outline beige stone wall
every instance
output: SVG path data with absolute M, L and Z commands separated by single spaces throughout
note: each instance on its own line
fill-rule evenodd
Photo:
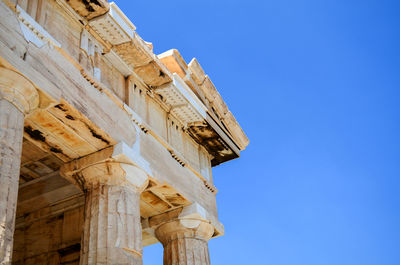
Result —
M 182 126 L 177 119 L 174 118 L 169 116 L 167 124 L 168 130 L 168 141 L 171 145 L 175 147 L 176 149 L 180 154 L 184 154 L 184 141 L 182 135 Z
M 210 183 L 213 183 L 211 166 L 210 160 L 211 162 L 210 156 L 203 146 L 199 146 L 199 150 L 200 168 L 200 174 L 204 176 Z
M 199 146 L 190 136 L 186 134 L 182 134 L 184 147 L 184 156 L 189 162 L 196 171 L 200 172 L 200 163 L 199 150 Z
M 165 110 L 156 102 L 152 99 L 148 97 L 147 98 L 147 121 L 148 123 L 160 137 L 161 137 L 166 140 L 168 139 L 167 132 L 167 114 Z
M 99 67 L 101 71 L 101 80 L 100 80 L 104 85 L 112 90 L 121 100 L 126 101 L 125 90 L 125 79 L 123 75 L 109 62 L 103 57 L 101 57 Z
M 128 106 L 132 108 L 142 119 L 146 120 L 146 112 L 147 114 L 146 108 L 147 110 L 146 99 L 147 99 L 146 92 L 147 91 L 143 84 L 138 80 L 135 80 L 133 77 L 129 83 L 129 101 Z

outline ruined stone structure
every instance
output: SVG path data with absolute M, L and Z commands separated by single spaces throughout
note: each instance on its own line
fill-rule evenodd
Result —
M 217 190 L 213 184 L 211 167 L 238 157 L 249 141 L 246 136 L 196 59 L 187 64 L 176 49 L 157 55 L 152 52 L 152 44 L 142 40 L 135 30 L 135 26 L 116 5 L 105 0 L 0 0 L 0 264 L 142 264 L 142 248 L 160 241 L 164 248 L 164 264 L 210 264 L 207 240 L 224 234 L 224 229 L 217 216 L 216 197 Z

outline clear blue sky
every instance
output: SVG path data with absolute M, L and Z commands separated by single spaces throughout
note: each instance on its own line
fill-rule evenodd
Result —
M 212 265 L 239 264 L 305 265 L 400 265 L 400 13 L 400 2 L 380 0 L 297 0 L 223 1 L 219 0 L 187 1 L 158 1 L 132 0 L 116 2 L 137 27 L 137 31 L 145 40 L 153 42 L 155 52 L 160 53 L 172 48 L 178 49 L 188 63 L 195 56 L 209 75 L 250 139 L 250 145 L 240 158 L 214 168 L 214 180 L 219 192 L 217 196 L 220 220 L 225 224 L 226 235 L 209 241 Z M 162 246 L 158 244 L 145 249 L 144 265 L 162 265 Z

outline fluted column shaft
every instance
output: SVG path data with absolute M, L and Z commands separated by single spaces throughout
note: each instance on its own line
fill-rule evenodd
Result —
M 80 264 L 109 264 L 142 265 L 141 248 L 141 238 L 140 210 L 139 206 L 140 200 L 140 193 L 129 187 L 101 184 L 96 184 L 89 187 L 86 194 L 85 217 L 83 241 L 83 246 Z
M 85 214 L 80 263 L 82 265 L 142 265 L 142 232 L 140 212 L 140 193 L 147 184 L 147 176 L 145 172 L 128 161 L 119 148 L 113 146 L 63 165 L 60 170 L 60 174 L 79 186 L 85 194 Z M 123 159 L 120 163 L 117 159 Z
M 164 265 L 210 265 L 210 260 L 208 246 L 208 241 L 213 234 L 214 230 L 213 226 L 205 221 L 199 221 L 193 226 L 187 226 L 179 220 L 174 220 L 166 223 L 158 227 L 155 232 L 157 237 L 163 245 L 164 249 Z
M 179 265 L 188 264 L 209 265 L 210 263 L 209 253 L 208 246 L 208 242 L 204 240 L 195 238 L 182 237 L 169 241 L 164 248 L 164 255 L 163 259 L 164 261 L 164 265 Z
M 13 238 L 15 223 L 15 219 L 21 158 L 24 120 L 24 115 L 37 108 L 39 101 L 38 92 L 31 82 L 18 73 L 12 70 L 0 67 L 0 264 L 4 265 L 11 264 L 13 243 Z
M 10 264 L 11 262 L 13 242 L 13 238 L 15 222 L 15 216 L 18 191 L 20 168 L 20 160 L 22 148 L 24 117 L 22 112 L 9 102 L 3 99 L 0 99 L 0 264 Z

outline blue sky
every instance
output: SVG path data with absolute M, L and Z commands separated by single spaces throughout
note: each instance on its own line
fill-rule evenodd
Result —
M 250 139 L 250 145 L 240 158 L 214 168 L 214 178 L 218 193 L 219 218 L 225 225 L 225 236 L 209 241 L 212 265 L 239 264 L 309 265 L 400 265 L 400 259 L 400 40 L 400 2 L 380 0 L 346 0 L 213 1 L 123 1 L 115 1 L 134 23 L 143 39 L 153 42 L 156 54 L 176 47 L 188 63 L 195 56 L 209 75 Z M 158 244 L 144 249 L 144 265 L 162 264 L 162 246 Z

